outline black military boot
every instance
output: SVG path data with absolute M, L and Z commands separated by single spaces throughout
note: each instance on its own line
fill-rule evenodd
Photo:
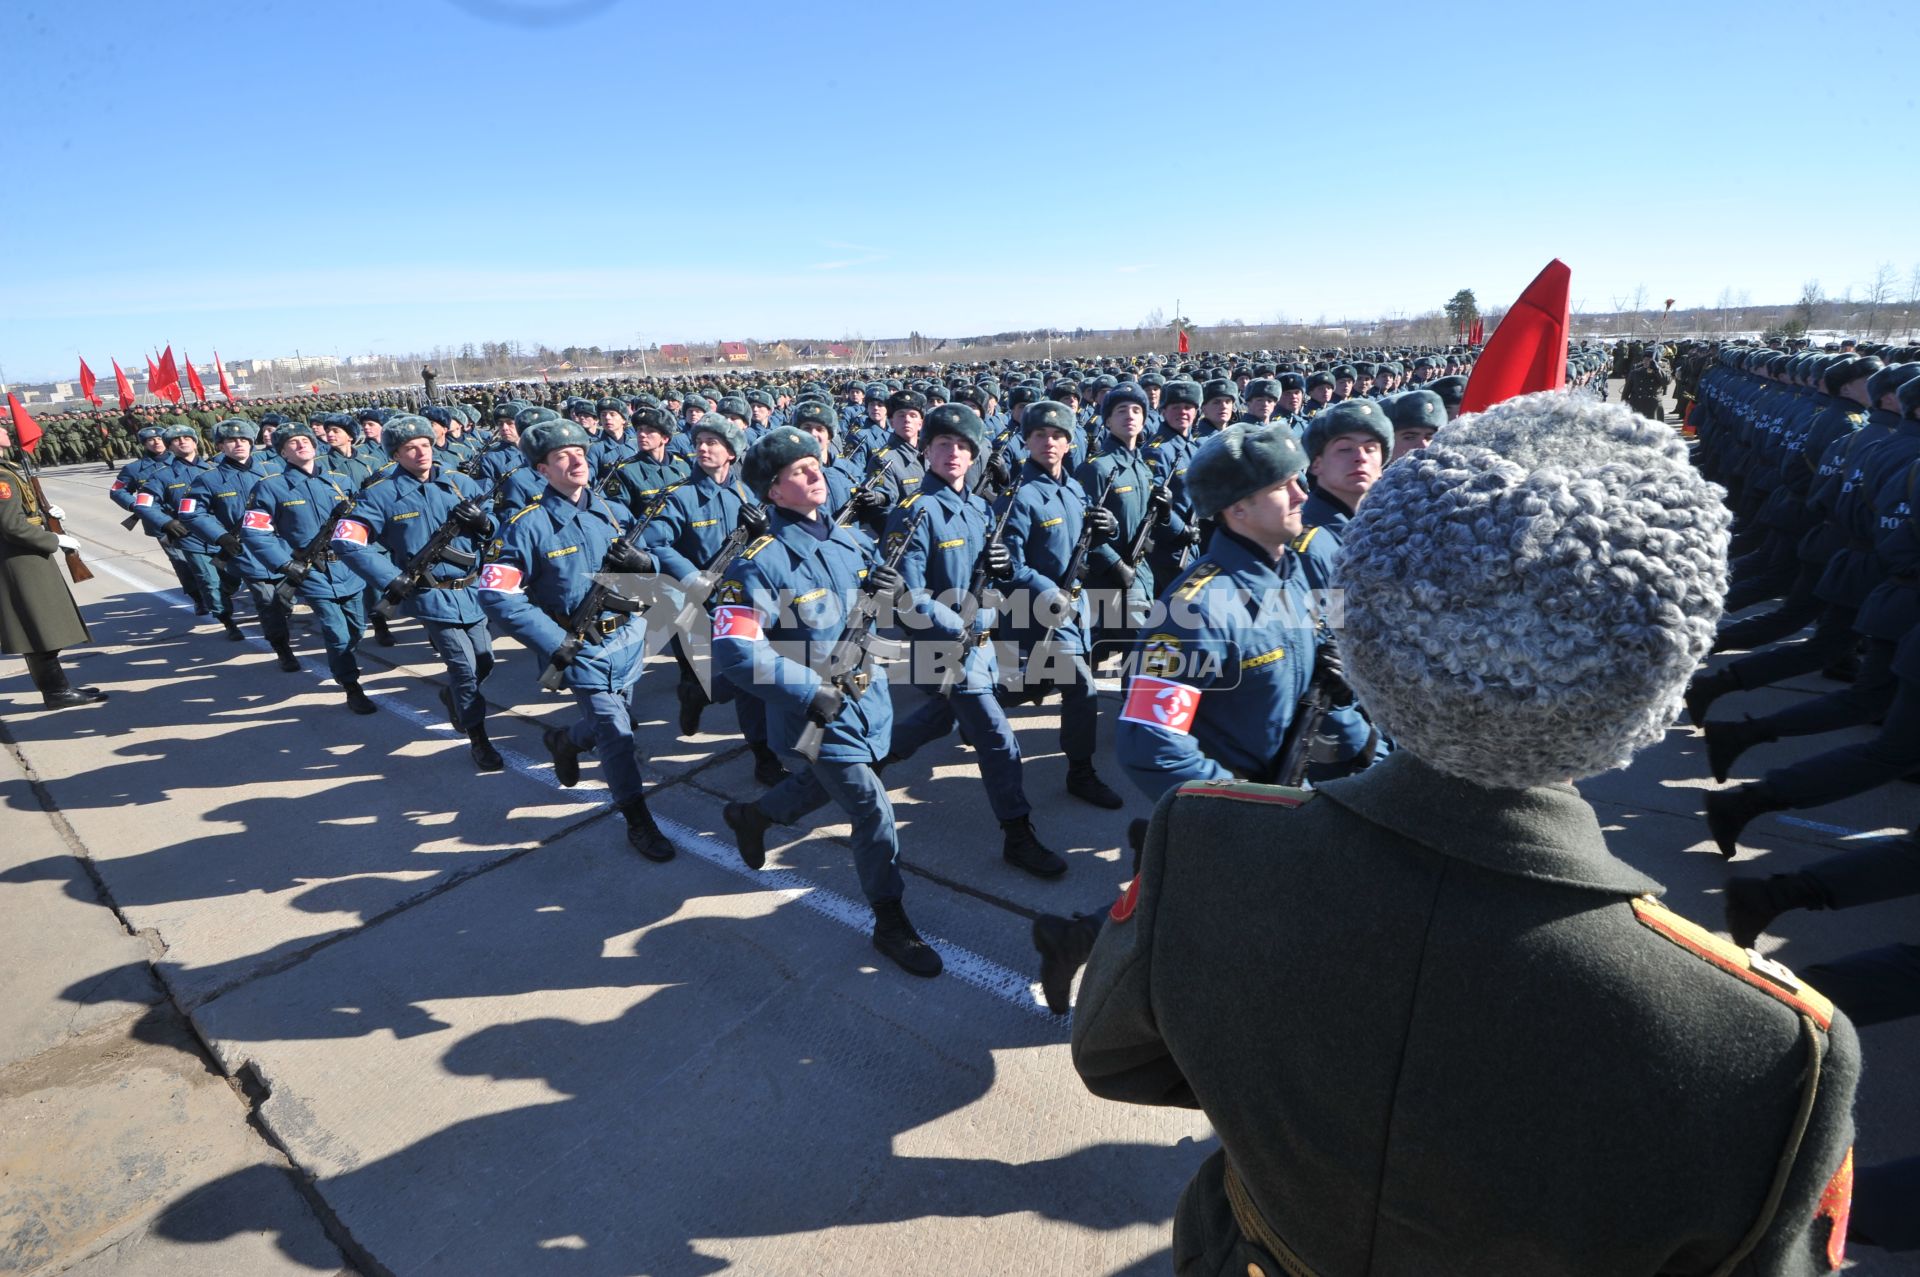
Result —
M 927 978 L 939 975 L 944 965 L 939 953 L 921 938 L 906 915 L 901 901 L 897 898 L 872 902 L 876 921 L 872 937 L 873 947 L 909 974 Z
M 661 863 L 672 860 L 677 852 L 675 846 L 657 826 L 643 797 L 638 797 L 619 807 L 627 825 L 627 838 L 630 846 L 650 861 Z
M 1003 858 L 1008 863 L 1035 876 L 1046 879 L 1057 878 L 1067 871 L 1068 866 L 1065 860 L 1040 842 L 1028 817 L 1000 822 L 1004 833 Z
M 1070 763 L 1066 785 L 1067 793 L 1102 808 L 1116 811 L 1124 806 L 1124 800 L 1097 775 L 1090 759 Z
M 1721 696 L 1737 690 L 1744 690 L 1730 667 L 1714 673 L 1696 675 L 1685 690 L 1684 699 L 1690 719 L 1697 726 L 1704 726 L 1710 705 Z
M 351 711 L 360 715 L 371 715 L 377 713 L 377 707 L 366 695 L 357 681 L 344 684 L 346 704 Z
M 244 641 L 245 635 L 235 620 L 230 616 L 219 618 L 229 641 L 236 642 Z
M 754 759 L 754 777 L 762 786 L 771 787 L 789 778 L 790 774 L 775 753 L 766 744 L 756 744 L 751 747 Z
M 679 705 L 678 727 L 680 736 L 692 736 L 699 732 L 702 713 L 710 701 L 696 680 L 682 679 L 677 685 L 677 694 Z
M 27 653 L 23 657 L 32 680 L 42 695 L 44 708 L 60 709 L 102 702 L 108 699 L 108 694 L 94 687 L 84 686 L 77 688 L 71 686 L 57 655 L 50 653 Z
M 767 829 L 774 823 L 754 803 L 727 803 L 722 810 L 723 820 L 735 835 L 737 847 L 744 863 L 756 871 L 764 868 L 766 858 L 765 835 Z
M 1752 947 L 1759 936 L 1778 915 L 1791 909 L 1816 908 L 1823 906 L 1824 897 L 1818 885 L 1805 873 L 1776 874 L 1764 879 L 1757 876 L 1735 876 L 1728 879 L 1725 889 L 1725 916 L 1727 928 L 1735 943 L 1744 948 Z
M 1070 918 L 1043 913 L 1035 919 L 1032 930 L 1032 941 L 1040 956 L 1040 981 L 1047 1006 L 1054 1015 L 1064 1015 L 1071 1009 L 1071 987 L 1074 976 L 1087 961 L 1102 925 L 1102 915 L 1077 914 Z
M 1706 756 L 1715 782 L 1725 783 L 1733 765 L 1740 755 L 1753 745 L 1772 742 L 1778 739 L 1777 733 L 1762 723 L 1757 723 L 1748 716 L 1740 722 L 1709 722 L 1703 728 L 1706 744 Z
M 1858 645 L 1849 645 L 1827 662 L 1820 672 L 1822 677 L 1838 682 L 1852 684 L 1858 676 L 1860 661 Z
M 501 756 L 491 742 L 486 727 L 482 725 L 469 730 L 467 734 L 470 744 L 470 755 L 478 772 L 495 772 L 503 770 L 504 762 Z
M 391 647 L 395 645 L 396 641 L 390 630 L 388 621 L 376 613 L 371 618 L 371 623 L 376 641 L 380 646 Z
M 556 781 L 562 788 L 571 788 L 577 784 L 580 776 L 579 757 L 580 750 L 572 743 L 568 730 L 564 728 L 548 728 L 543 733 L 543 742 L 552 759 Z
M 457 731 L 461 730 L 459 712 L 453 701 L 451 688 L 443 687 L 438 690 L 437 697 L 446 713 L 448 725 Z
M 1738 855 L 1738 839 L 1745 826 L 1755 817 L 1768 812 L 1784 810 L 1790 805 L 1779 798 L 1760 781 L 1709 794 L 1706 800 L 1706 816 L 1709 830 L 1722 855 L 1729 860 Z
M 293 673 L 301 670 L 300 662 L 291 649 L 290 644 L 284 641 L 273 644 L 273 648 L 278 658 L 278 666 L 281 671 Z

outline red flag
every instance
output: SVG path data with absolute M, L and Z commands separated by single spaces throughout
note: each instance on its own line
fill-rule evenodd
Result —
M 161 378 L 161 385 L 155 392 L 178 404 L 182 398 L 178 369 L 169 344 L 161 358 L 158 368 Z
M 135 395 L 125 374 L 115 360 L 112 361 L 116 377 L 117 391 L 121 407 L 123 412 L 132 408 L 135 402 Z
M 30 453 L 37 447 L 42 433 L 37 424 L 20 403 L 13 392 L 9 391 L 7 395 L 7 403 L 11 415 L 12 431 L 15 444 L 25 452 Z
M 1475 365 L 1461 403 L 1460 414 L 1477 412 L 1510 398 L 1527 393 L 1564 389 L 1570 326 L 1570 269 L 1556 258 L 1526 288 L 1508 312 Z
M 101 406 L 103 402 L 96 392 L 97 379 L 82 356 L 79 361 L 79 382 L 83 397 L 96 407 Z
M 1187 329 L 1182 325 L 1178 327 L 1177 348 L 1177 353 L 1185 355 L 1189 352 L 1190 345 Z
M 201 403 L 205 404 L 207 397 L 206 391 L 202 381 L 191 361 L 190 357 L 185 357 L 186 371 L 189 384 L 193 392 Z
M 309 385 L 310 393 L 317 395 L 321 392 L 321 384 L 318 380 Z
M 216 348 L 215 355 L 215 365 L 218 376 L 221 393 L 226 397 L 230 404 L 234 402 L 235 396 L 227 375 Z

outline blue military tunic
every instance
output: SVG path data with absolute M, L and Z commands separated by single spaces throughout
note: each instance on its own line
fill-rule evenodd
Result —
M 377 591 L 393 582 L 448 518 L 453 507 L 464 499 L 483 503 L 487 492 L 460 471 L 435 465 L 423 481 L 402 468 L 389 477 L 374 482 L 359 495 L 351 512 L 337 523 L 331 538 L 335 549 L 353 571 Z M 471 587 L 478 566 L 463 569 L 443 560 L 435 563 L 430 573 L 434 585 L 417 591 L 403 606 L 406 612 L 423 620 L 467 625 L 480 622 L 484 616 Z M 464 532 L 449 543 L 448 550 L 471 556 L 476 565 L 486 546 Z
M 540 498 L 512 515 L 496 536 L 476 584 L 480 604 L 491 620 L 537 653 L 543 668 L 568 635 L 564 624 L 589 590 L 610 546 L 632 522 L 629 513 L 588 490 L 583 506 L 567 501 L 547 485 Z M 622 647 L 623 660 L 611 664 L 595 655 L 600 645 L 589 643 L 567 669 L 567 684 L 578 691 L 619 691 L 631 684 L 632 667 L 642 653 L 637 645 Z
M 1047 627 L 1036 611 L 1039 599 L 1052 591 L 1068 592 L 1079 583 L 1064 580 L 1085 517 L 1088 497 L 1079 481 L 1064 471 L 1057 480 L 1031 460 L 1024 465 L 1011 498 L 1013 506 L 1003 538 L 1015 566 L 1010 588 L 1025 591 L 1028 604 L 1025 622 L 1009 628 L 1006 637 L 1026 647 L 1041 640 Z M 1084 601 L 1076 600 L 1073 614 L 1053 635 L 1064 651 L 1083 654 L 1089 650 Z
M 663 572 L 682 582 L 704 569 L 739 523 L 742 507 L 756 502 L 740 480 L 738 468 L 733 467 L 725 484 L 718 483 L 705 470 L 696 470 L 693 477 L 667 489 L 665 505 L 644 531 L 645 541 Z
M 254 454 L 244 466 L 223 455 L 219 462 L 197 476 L 190 485 L 182 506 L 191 501 L 191 509 L 182 509 L 180 517 L 202 542 L 215 543 L 228 532 L 241 535 L 241 551 L 229 560 L 231 569 L 243 580 L 257 583 L 275 575 L 255 553 L 255 545 L 244 536 L 243 523 L 254 486 L 283 472 L 281 464 L 269 456 Z
M 242 522 L 243 540 L 264 567 L 278 576 L 297 552 L 307 546 L 324 530 L 330 534 L 339 505 L 349 500 L 350 491 L 339 478 L 317 468 L 309 475 L 294 467 L 254 484 Z M 350 599 L 360 595 L 364 584 L 329 549 L 325 549 L 296 588 L 300 597 L 309 601 Z
M 866 555 L 857 536 L 820 515 L 809 521 L 777 508 L 771 511 L 773 531 L 736 556 L 712 597 L 714 667 L 723 678 L 767 704 L 769 741 L 791 750 L 805 726 L 807 709 L 824 678 L 809 662 L 823 665 L 845 628 L 847 614 L 866 575 Z M 826 729 L 819 756 L 823 763 L 871 763 L 887 756 L 894 719 L 884 666 L 875 664 L 865 695 L 850 699 Z
M 907 585 L 908 612 L 918 623 L 903 618 L 903 631 L 908 638 L 959 639 L 967 625 L 956 607 L 970 589 L 977 559 L 984 550 L 994 517 L 992 509 L 982 497 L 941 484 L 923 484 L 920 491 L 906 499 L 889 517 L 882 553 L 890 557 L 900 547 L 899 569 Z M 988 691 L 994 683 L 994 654 L 990 645 L 983 644 L 966 653 L 966 687 Z M 976 618 L 980 633 L 990 629 L 993 611 L 985 608 L 985 615 Z
M 179 504 L 187 496 L 194 481 L 213 466 L 209 462 L 197 459 L 191 463 L 171 454 L 162 464 L 154 467 L 134 498 L 134 509 L 151 535 L 161 536 L 163 527 L 178 518 Z M 195 531 L 180 544 L 184 550 L 203 555 L 215 554 L 216 545 Z

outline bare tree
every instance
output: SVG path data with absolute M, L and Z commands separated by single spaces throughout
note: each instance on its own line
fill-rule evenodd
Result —
M 1882 307 L 1892 300 L 1897 277 L 1894 267 L 1890 262 L 1882 262 L 1876 268 L 1873 276 L 1867 285 L 1864 299 L 1866 306 L 1866 319 L 1865 330 L 1869 336 L 1879 330 L 1879 323 Z
M 1647 287 L 1643 283 L 1637 284 L 1630 300 L 1630 306 L 1632 314 L 1631 326 L 1636 329 L 1642 325 L 1642 312 L 1645 311 Z

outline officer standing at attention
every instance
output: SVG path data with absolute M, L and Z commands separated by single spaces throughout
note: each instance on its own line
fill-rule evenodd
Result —
M 267 571 L 281 576 L 294 556 L 334 526 L 330 521 L 351 495 L 337 477 L 318 468 L 315 436 L 305 423 L 290 423 L 275 429 L 274 444 L 284 468 L 282 472 L 259 481 L 252 490 L 242 523 L 244 544 Z M 312 608 L 320 623 L 330 672 L 345 691 L 346 705 L 356 714 L 374 714 L 378 709 L 361 689 L 356 652 L 366 624 L 363 584 L 328 548 L 323 548 L 296 587 L 297 595 Z M 280 648 L 282 667 L 298 668 L 289 648 Z
M 485 616 L 472 587 L 493 521 L 485 508 L 488 492 L 460 471 L 435 459 L 431 423 L 422 417 L 402 415 L 388 420 L 383 430 L 383 445 L 398 465 L 392 474 L 369 485 L 347 516 L 336 522 L 330 539 L 342 560 L 374 590 L 420 620 L 434 649 L 446 666 L 449 683 L 438 694 L 452 728 L 468 736 L 472 761 L 481 772 L 501 771 L 504 762 L 491 744 L 485 725 L 486 704 L 478 687 L 494 666 Z M 409 596 L 395 587 L 404 570 L 449 519 L 461 529 L 430 568 L 430 582 Z
M 864 693 L 853 698 L 794 655 L 832 652 L 856 597 L 863 591 L 889 600 L 904 587 L 900 572 L 882 566 L 868 570 L 861 541 L 823 514 L 828 489 L 813 438 L 790 426 L 770 430 L 748 453 L 743 469 L 749 486 L 772 508 L 772 530 L 737 558 L 713 595 L 713 647 L 716 672 L 768 703 L 771 738 L 792 750 L 809 722 L 825 729 L 817 758 L 753 803 L 728 803 L 722 811 L 745 864 L 757 870 L 765 866 L 767 828 L 793 822 L 832 801 L 849 816 L 858 881 L 875 914 L 872 947 L 912 975 L 932 978 L 944 969 L 940 955 L 917 934 L 904 910 L 896 825 L 887 792 L 871 767 L 889 752 L 893 719 L 885 665 L 873 665 Z
M 907 759 L 927 743 L 945 736 L 958 724 L 964 740 L 974 749 L 980 776 L 1004 835 L 1003 860 L 1040 878 L 1064 875 L 1068 862 L 1041 843 L 1031 824 L 1018 743 L 994 692 L 997 681 L 996 653 L 988 641 L 992 609 L 967 619 L 955 610 L 971 590 L 978 560 L 986 554 L 989 577 L 1001 581 L 1012 575 L 1012 558 L 1004 544 L 987 545 L 995 516 L 985 499 L 968 491 L 966 475 L 985 445 L 985 424 L 970 406 L 948 403 L 928 413 L 922 435 L 929 472 L 918 491 L 890 514 L 884 553 L 904 543 L 900 567 L 911 611 L 925 622 L 909 634 L 923 639 L 909 668 L 923 702 L 895 725 L 887 766 Z M 939 669 L 964 660 L 963 672 L 947 694 L 939 693 Z
M 93 686 L 71 687 L 58 655 L 61 649 L 90 641 L 90 634 L 53 556 L 60 550 L 79 550 L 79 542 L 67 533 L 53 533 L 45 527 L 47 509 L 41 506 L 22 466 L 12 456 L 13 439 L 10 427 L 0 423 L 0 652 L 21 656 L 46 709 L 58 709 L 106 701 L 108 694 Z
M 652 557 L 637 546 L 619 545 L 632 517 L 593 491 L 587 452 L 593 441 L 579 424 L 555 419 L 527 427 L 519 445 L 530 467 L 545 483 L 539 499 L 514 513 L 497 532 L 475 587 L 488 618 L 535 653 L 542 673 L 567 637 L 564 624 L 593 586 L 595 573 L 642 574 L 656 570 Z M 596 751 L 613 801 L 625 820 L 629 845 L 648 859 L 662 863 L 675 857 L 675 847 L 658 828 L 647 806 L 633 745 L 631 696 L 642 671 L 646 626 L 632 622 L 634 612 L 613 610 L 599 617 L 596 640 L 585 645 L 566 667 L 566 682 L 581 712 L 571 728 L 549 727 L 542 733 L 559 784 L 568 789 L 579 783 L 579 753 Z
M 1458 1274 L 1813 1273 L 1842 1265 L 1858 1047 L 1851 1025 L 1814 989 L 1658 904 L 1659 885 L 1610 855 L 1597 817 L 1570 781 L 1622 766 L 1673 721 L 1687 676 L 1710 644 L 1726 580 L 1727 511 L 1669 430 L 1587 399 L 1546 392 L 1502 402 L 1427 449 L 1434 464 L 1391 467 L 1348 528 L 1337 582 L 1348 591 L 1343 653 L 1353 687 L 1401 748 L 1365 775 L 1324 785 L 1312 795 L 1230 781 L 1188 782 L 1155 809 L 1138 874 L 1113 907 L 1086 969 L 1071 1035 L 1074 1064 L 1091 1091 L 1113 1100 L 1203 1108 L 1222 1142 L 1186 1189 L 1173 1226 L 1176 1273 Z M 1452 531 L 1479 527 L 1481 554 L 1454 552 Z M 1610 573 L 1585 574 L 1597 534 L 1609 552 Z

